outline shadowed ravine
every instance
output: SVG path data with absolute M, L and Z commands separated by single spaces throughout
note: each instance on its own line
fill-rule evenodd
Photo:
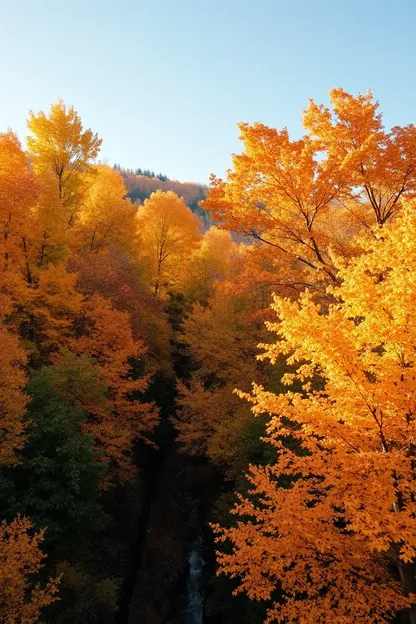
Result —
M 166 457 L 160 468 L 148 512 L 140 559 L 137 563 L 137 575 L 129 611 L 128 624 L 202 624 L 204 607 L 204 537 L 201 519 L 202 509 L 208 501 L 214 478 L 214 472 L 211 466 L 206 463 L 197 462 L 179 454 L 174 448 Z

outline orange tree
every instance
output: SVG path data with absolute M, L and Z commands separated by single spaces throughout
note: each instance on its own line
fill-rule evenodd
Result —
M 348 257 L 356 254 L 355 238 L 358 232 L 370 232 L 373 225 L 386 223 L 400 211 L 404 197 L 413 197 L 416 187 L 416 130 L 414 126 L 396 127 L 389 131 L 384 128 L 378 106 L 370 94 L 353 96 L 340 89 L 330 91 L 331 109 L 311 102 L 303 117 L 305 135 L 293 141 L 286 128 L 277 130 L 260 123 L 240 123 L 239 127 L 244 148 L 242 153 L 233 156 L 233 168 L 227 171 L 226 179 L 212 177 L 212 185 L 207 199 L 202 204 L 223 227 L 248 237 L 263 249 L 261 260 L 264 265 L 266 253 L 269 259 L 269 272 L 276 268 L 280 278 L 272 280 L 278 285 L 324 289 L 326 284 L 337 281 L 329 249 L 334 248 L 341 254 Z M 262 282 L 266 275 L 259 275 Z
M 389 622 L 396 612 L 405 611 L 411 624 L 415 622 L 416 507 L 415 384 L 416 314 L 415 310 L 416 214 L 411 205 L 394 222 L 375 233 L 375 238 L 364 246 L 366 252 L 348 264 L 333 258 L 340 284 L 329 289 L 333 302 L 324 312 L 307 291 L 297 303 L 276 297 L 272 306 L 279 320 L 268 325 L 278 338 L 265 348 L 263 357 L 275 364 L 282 356 L 297 369 L 283 380 L 289 385 L 296 379 L 303 384 L 303 392 L 276 394 L 256 385 L 250 397 L 255 414 L 269 414 L 268 440 L 277 450 L 277 462 L 264 468 L 252 467 L 249 475 L 254 496 L 241 498 L 233 512 L 241 519 L 230 529 L 217 528 L 219 541 L 230 541 L 234 549 L 219 554 L 220 571 L 241 580 L 240 589 L 253 599 L 271 599 L 267 621 L 308 624 L 335 622 L 369 624 Z M 290 435 L 299 445 L 297 452 L 284 442 Z M 320 390 L 313 379 L 321 378 Z
M 0 585 L 2 589 L 0 597 L 0 619 L 5 624 L 15 624 L 19 622 L 27 624 L 33 624 L 38 621 L 42 608 L 52 603 L 58 599 L 56 595 L 59 579 L 50 579 L 46 586 L 42 588 L 32 580 L 43 566 L 42 561 L 45 557 L 39 546 L 43 539 L 44 531 L 34 534 L 30 533 L 32 525 L 28 518 L 18 517 L 8 524 L 4 521 L 0 524 Z
M 79 337 L 68 340 L 68 345 L 79 355 L 89 356 L 96 364 L 100 378 L 106 387 L 106 401 L 96 403 L 92 395 L 85 394 L 77 400 L 91 417 L 85 428 L 92 436 L 97 448 L 102 452 L 102 460 L 108 464 L 109 472 L 105 486 L 117 477 L 122 482 L 131 481 L 135 475 L 135 467 L 132 458 L 133 442 L 139 438 L 149 441 L 148 437 L 158 423 L 158 411 L 154 404 L 141 401 L 141 395 L 148 389 L 149 377 L 137 373 L 134 368 L 147 352 L 142 341 L 133 340 L 128 313 L 116 310 L 109 301 L 98 295 L 94 295 L 84 301 L 77 323 Z M 62 384 L 71 397 L 71 380 L 68 379 Z

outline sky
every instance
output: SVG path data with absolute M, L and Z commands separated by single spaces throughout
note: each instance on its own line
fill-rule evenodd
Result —
M 231 153 L 241 151 L 236 123 L 258 121 L 277 128 L 286 126 L 295 138 L 301 134 L 301 114 L 309 98 L 328 105 L 328 90 L 340 86 L 352 93 L 364 92 L 370 88 L 378 101 L 387 127 L 416 122 L 416 86 L 414 65 L 416 56 L 416 1 L 410 0 L 72 0 L 63 3 L 52 0 L 0 0 L 0 132 L 10 127 L 24 142 L 28 110 L 48 110 L 51 103 L 61 98 L 78 111 L 85 127 L 90 128 L 104 140 L 99 159 L 110 164 L 118 163 L 127 168 L 148 168 L 183 181 L 207 182 L 211 172 L 221 176 L 231 164 Z

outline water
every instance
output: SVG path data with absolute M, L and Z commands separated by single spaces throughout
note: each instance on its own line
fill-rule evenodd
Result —
M 188 557 L 189 567 L 189 574 L 186 586 L 186 591 L 185 624 L 203 624 L 204 600 L 203 577 L 203 570 L 205 563 L 202 554 L 204 545 L 201 533 L 193 543 Z

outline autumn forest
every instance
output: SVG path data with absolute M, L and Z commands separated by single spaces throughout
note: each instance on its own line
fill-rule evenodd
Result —
M 146 169 L 129 170 L 100 161 L 101 137 L 83 126 L 79 112 L 59 99 L 47 112 L 29 111 L 26 138 L 7 131 L 0 134 L 0 617 L 3 624 L 267 624 L 416 624 L 416 126 L 385 128 L 379 106 L 370 93 L 355 95 L 338 88 L 331 90 L 327 106 L 310 100 L 302 114 L 303 136 L 292 139 L 287 130 L 240 122 L 240 150 L 223 178 L 212 176 L 209 187 L 178 181 Z

